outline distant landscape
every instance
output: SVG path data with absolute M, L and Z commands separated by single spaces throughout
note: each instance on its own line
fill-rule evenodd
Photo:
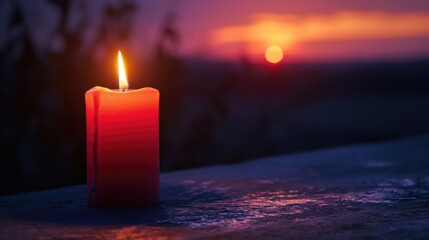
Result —
M 181 92 L 181 112 L 178 127 L 166 137 L 177 144 L 164 152 L 163 165 L 165 170 L 207 165 L 212 164 L 237 162 L 259 157 L 361 142 L 366 142 L 417 134 L 429 131 L 429 112 L 427 108 L 429 101 L 429 61 L 425 60 L 398 62 L 295 64 L 285 64 L 278 66 L 251 65 L 245 62 L 239 63 L 205 62 L 188 60 L 182 87 L 177 90 Z

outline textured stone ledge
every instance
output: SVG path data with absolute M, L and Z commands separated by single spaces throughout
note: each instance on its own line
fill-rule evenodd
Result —
M 112 210 L 87 208 L 85 186 L 76 186 L 47 191 L 0 197 L 0 239 L 21 239 L 80 238 L 84 239 L 187 238 L 201 239 L 214 238 L 245 238 L 250 239 L 273 238 L 304 239 L 429 239 L 429 135 L 407 139 L 339 148 L 257 160 L 235 165 L 211 167 L 165 174 L 161 175 L 161 205 L 146 209 Z

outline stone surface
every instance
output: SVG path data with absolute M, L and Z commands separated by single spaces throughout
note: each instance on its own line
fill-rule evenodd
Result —
M 161 203 L 153 208 L 119 210 L 93 209 L 86 207 L 85 186 L 77 186 L 47 191 L 0 197 L 0 239 L 47 239 L 54 238 L 111 239 L 166 238 L 181 239 L 234 238 L 259 239 L 264 238 L 319 239 L 429 239 L 429 135 L 409 139 L 347 147 L 262 159 L 235 165 L 213 167 L 163 174 L 161 178 Z

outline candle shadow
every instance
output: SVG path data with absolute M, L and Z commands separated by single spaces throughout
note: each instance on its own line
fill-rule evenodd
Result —
M 192 207 L 202 205 L 216 201 L 224 201 L 228 199 L 228 194 L 221 192 L 205 188 L 199 189 L 184 185 L 163 184 L 161 188 L 161 202 L 154 206 L 141 209 L 99 209 L 91 208 L 86 205 L 86 194 L 83 186 L 79 186 L 43 192 L 29 193 L 22 195 L 3 197 L 0 201 L 0 218 L 16 222 L 21 221 L 25 223 L 44 223 L 66 225 L 101 226 L 125 226 L 129 225 L 158 226 L 179 226 L 188 225 L 196 220 L 195 212 L 192 211 Z

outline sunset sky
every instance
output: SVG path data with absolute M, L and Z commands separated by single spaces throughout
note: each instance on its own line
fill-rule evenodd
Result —
M 177 52 L 182 56 L 201 57 L 231 60 L 244 58 L 262 61 L 265 50 L 271 45 L 277 45 L 284 50 L 284 61 L 332 61 L 365 60 L 394 60 L 424 58 L 429 58 L 429 0 L 360 0 L 356 1 L 330 0 L 319 1 L 309 0 L 248 0 L 244 1 L 214 0 L 143 0 L 135 1 L 139 8 L 135 17 L 133 37 L 127 45 L 135 52 L 146 54 L 150 52 L 157 40 L 163 18 L 168 11 L 172 10 L 177 13 L 176 25 L 181 37 L 181 43 Z M 28 23 L 40 45 L 50 36 L 57 13 L 52 12 L 52 7 L 45 1 L 39 0 L 33 1 L 19 0 L 27 9 Z M 106 4 L 118 4 L 115 0 L 83 2 L 90 8 L 86 11 L 93 20 L 92 25 L 97 26 L 96 22 Z M 0 30 L 6 26 L 7 2 L 0 2 Z M 85 14 L 75 6 L 75 17 Z M 88 37 L 94 36 L 94 28 L 89 28 Z
M 220 0 L 216 1 L 204 0 L 196 1 L 185 0 L 181 1 L 160 1 L 155 4 L 148 1 L 141 3 L 142 13 L 140 22 L 144 22 L 150 32 L 150 24 L 160 20 L 166 9 L 177 9 L 178 15 L 177 26 L 182 34 L 183 40 L 180 52 L 185 55 L 193 55 L 227 59 L 245 57 L 256 60 L 261 59 L 266 48 L 273 44 L 279 45 L 284 50 L 286 59 L 302 61 L 404 59 L 420 58 L 429 57 L 429 1 L 419 0 L 404 1 L 398 0 L 367 0 L 353 1 L 331 0 L 322 1 L 300 0 L 259 0 L 237 1 Z

